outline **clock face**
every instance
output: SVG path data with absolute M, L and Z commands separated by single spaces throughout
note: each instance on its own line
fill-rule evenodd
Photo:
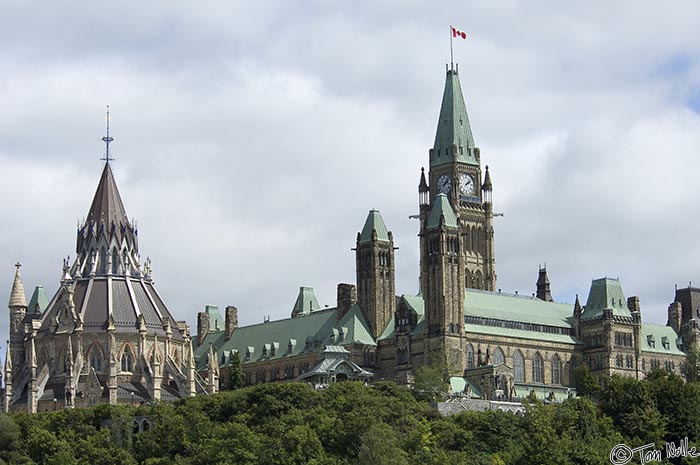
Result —
M 437 184 L 438 192 L 444 194 L 449 195 L 451 191 L 451 181 L 449 176 L 447 175 L 442 175 L 437 179 Z
M 474 181 L 472 177 L 466 173 L 462 173 L 460 176 L 460 185 L 459 183 L 460 194 L 463 196 L 468 196 L 474 194 Z

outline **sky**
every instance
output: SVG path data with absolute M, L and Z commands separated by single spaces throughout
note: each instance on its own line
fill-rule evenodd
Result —
M 370 209 L 379 209 L 395 240 L 397 293 L 415 294 L 418 290 L 418 223 L 408 217 L 418 212 L 418 180 L 433 143 L 450 50 L 450 24 L 469 34 L 453 44 L 474 137 L 492 177 L 495 220 L 497 287 L 505 292 L 534 293 L 539 265 L 546 264 L 555 300 L 572 303 L 577 294 L 585 301 L 592 278 L 620 277 L 625 294 L 639 296 L 644 321 L 663 324 L 675 289 L 700 280 L 700 225 L 698 213 L 700 158 L 700 6 L 697 2 L 605 1 L 421 1 L 109 2 L 0 0 L 0 298 L 7 303 L 17 260 L 27 292 L 42 284 L 51 298 L 58 288 L 63 258 L 75 255 L 76 227 L 88 211 L 101 172 L 106 104 L 111 108 L 113 171 L 129 216 L 137 220 L 142 260 L 151 256 L 156 287 L 176 317 L 196 328 L 196 313 L 208 305 L 237 305 L 241 325 L 288 317 L 300 286 L 313 286 L 321 305 L 335 306 L 337 283 L 355 283 L 354 242 Z M 0 312 L 0 334 L 7 334 L 8 311 Z

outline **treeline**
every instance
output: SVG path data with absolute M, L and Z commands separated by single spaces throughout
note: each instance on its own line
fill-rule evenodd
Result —
M 613 377 L 603 390 L 595 392 L 598 404 L 585 397 L 569 399 L 557 406 L 529 403 L 524 417 L 504 412 L 466 412 L 443 419 L 428 403 L 414 398 L 410 391 L 387 382 L 367 387 L 359 383 L 337 383 L 320 392 L 300 383 L 266 384 L 177 402 L 135 407 L 106 405 L 86 409 L 64 410 L 49 413 L 0 415 L 0 464 L 180 465 L 229 464 L 394 465 L 417 464 L 608 464 L 611 449 L 622 442 L 632 448 L 653 442 L 661 450 L 667 441 L 677 442 L 687 436 L 692 444 L 700 435 L 700 384 L 683 382 L 679 377 L 656 370 L 645 382 Z M 141 432 L 134 432 L 134 418 L 147 417 L 151 427 Z M 641 462 L 635 456 L 631 463 Z

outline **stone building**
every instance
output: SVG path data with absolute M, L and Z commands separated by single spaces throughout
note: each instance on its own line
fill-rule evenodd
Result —
M 639 300 L 635 297 L 625 298 L 618 279 L 603 278 L 592 281 L 586 305 L 555 303 L 545 267 L 540 270 L 533 296 L 501 293 L 496 284 L 493 198 L 494 182 L 473 137 L 459 79 L 458 69 L 448 69 L 433 147 L 428 152 L 428 171 L 421 169 L 418 187 L 420 262 L 420 291 L 418 295 L 397 295 L 395 288 L 395 248 L 392 236 L 378 210 L 371 210 L 361 231 L 357 235 L 355 251 L 356 285 L 339 284 L 337 306 L 321 310 L 310 288 L 302 287 L 288 318 L 245 327 L 237 326 L 237 311 L 233 306 L 226 309 L 226 323 L 215 323 L 211 308 L 199 314 L 195 354 L 198 370 L 206 378 L 208 365 L 216 364 L 222 386 L 226 385 L 228 365 L 238 352 L 246 383 L 300 379 L 326 356 L 324 346 L 345 346 L 351 360 L 378 379 L 393 380 L 402 384 L 412 384 L 417 367 L 443 360 L 454 377 L 453 388 L 489 399 L 511 400 L 532 394 L 552 400 L 572 394 L 574 366 L 585 363 L 600 380 L 615 373 L 639 378 L 656 366 L 679 373 L 685 350 L 697 341 L 700 333 L 700 291 L 693 288 L 677 290 L 675 302 L 669 307 L 669 325 L 642 324 Z
M 301 287 L 286 319 L 240 327 L 237 307 L 227 306 L 222 317 L 217 307 L 210 306 L 197 315 L 197 333 L 192 341 L 186 322 L 176 322 L 153 285 L 150 260 L 140 261 L 137 230 L 127 217 L 110 166 L 108 133 L 106 163 L 85 223 L 78 228 L 75 262 L 64 261 L 60 288 L 50 302 L 39 287 L 27 304 L 18 264 L 9 303 L 11 327 L 5 366 L 4 409 L 33 411 L 102 403 L 148 402 L 211 393 L 228 386 L 230 365 L 240 362 L 246 384 L 287 380 L 305 380 L 320 384 L 346 379 L 392 380 L 410 386 L 419 367 L 439 362 L 449 368 L 453 393 L 505 403 L 532 394 L 553 401 L 572 394 L 574 366 L 585 363 L 600 380 L 614 374 L 640 378 L 656 366 L 679 374 L 687 350 L 700 341 L 700 288 L 677 289 L 666 326 L 643 324 L 639 299 L 625 296 L 618 279 L 593 279 L 585 305 L 556 303 L 545 267 L 540 270 L 533 296 L 501 293 L 497 286 L 493 199 L 494 182 L 473 137 L 457 69 L 448 69 L 434 144 L 428 151 L 427 172 L 421 167 L 418 186 L 420 271 L 420 288 L 417 296 L 395 292 L 395 242 L 379 211 L 371 210 L 355 241 L 356 284 L 338 283 L 336 307 L 321 309 L 311 287 Z
M 5 361 L 4 410 L 35 412 L 63 407 L 86 406 L 102 403 L 138 403 L 192 396 L 207 389 L 206 382 L 195 373 L 195 361 L 187 323 L 175 320 L 157 291 L 152 278 L 150 260 L 140 261 L 137 229 L 127 216 L 110 166 L 109 134 L 103 139 L 107 144 L 106 162 L 85 221 L 77 230 L 76 257 L 72 264 L 64 259 L 59 290 L 49 302 L 42 288 L 37 288 L 28 305 L 18 263 L 10 297 L 10 332 Z

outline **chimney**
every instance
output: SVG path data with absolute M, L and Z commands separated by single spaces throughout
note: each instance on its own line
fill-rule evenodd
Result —
M 205 339 L 209 332 L 210 328 L 210 319 L 209 315 L 206 311 L 204 312 L 199 312 L 197 322 L 197 345 L 202 345 Z
M 627 299 L 627 306 L 630 311 L 630 312 L 634 313 L 635 312 L 640 312 L 640 302 L 638 297 L 636 296 L 632 296 Z
M 337 319 L 340 320 L 345 315 L 352 305 L 357 302 L 357 290 L 355 285 L 351 284 L 343 283 L 339 283 L 337 287 L 337 304 L 338 312 Z
M 674 302 L 669 305 L 668 310 L 668 320 L 667 325 L 673 328 L 676 333 L 680 335 L 680 330 L 682 323 L 682 304 L 679 302 Z
M 225 310 L 225 340 L 228 341 L 231 337 L 233 333 L 238 326 L 238 312 L 236 306 L 227 306 Z

